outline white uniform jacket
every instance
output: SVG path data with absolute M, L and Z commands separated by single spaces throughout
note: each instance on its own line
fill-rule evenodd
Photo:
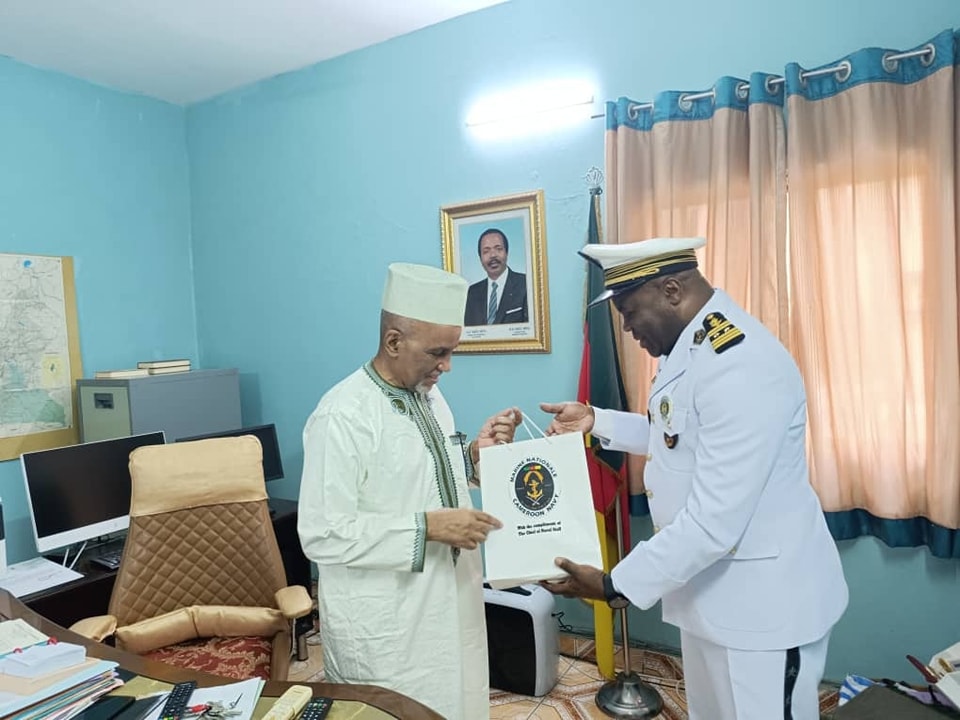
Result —
M 682 333 L 669 356 L 662 357 L 651 389 L 648 415 L 597 410 L 593 433 L 608 448 L 646 455 L 645 482 L 654 528 L 652 539 L 640 543 L 611 571 L 615 586 L 642 610 L 662 599 L 664 620 L 694 635 L 727 647 L 745 650 L 768 650 L 800 646 L 823 637 L 844 612 L 849 597 L 836 545 L 828 531 L 819 500 L 809 482 L 805 448 L 806 404 L 804 385 L 794 360 L 773 334 L 719 289 Z

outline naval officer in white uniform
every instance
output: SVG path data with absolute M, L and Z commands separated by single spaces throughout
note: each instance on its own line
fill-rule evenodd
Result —
M 543 586 L 564 596 L 605 599 L 617 608 L 629 602 L 644 610 L 662 600 L 663 620 L 680 628 L 686 690 L 691 720 L 817 720 L 818 686 L 823 674 L 830 631 L 846 609 L 848 593 L 836 546 L 828 531 L 821 506 L 809 481 L 805 447 L 806 401 L 802 378 L 791 355 L 765 326 L 705 280 L 698 270 L 695 251 L 706 243 L 702 238 L 659 238 L 625 245 L 587 245 L 581 254 L 604 269 L 605 290 L 594 302 L 612 301 L 622 317 L 623 326 L 659 363 L 646 414 L 616 412 L 575 403 L 543 404 L 542 409 L 555 415 L 548 434 L 576 431 L 594 434 L 606 448 L 646 455 L 645 482 L 655 533 L 648 541 L 638 543 L 610 573 L 558 558 L 569 578 Z

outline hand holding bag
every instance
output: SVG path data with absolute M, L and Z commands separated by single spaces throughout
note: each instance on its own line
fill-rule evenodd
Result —
M 567 574 L 554 565 L 555 558 L 562 556 L 579 563 L 602 567 L 602 556 L 586 461 L 584 438 L 580 432 L 547 437 L 534 425 L 542 437 L 534 438 L 524 414 L 524 425 L 533 439 L 481 448 L 480 454 L 482 506 L 484 510 L 503 522 L 503 528 L 490 533 L 484 545 L 485 581 L 498 590 L 529 582 L 562 578 Z

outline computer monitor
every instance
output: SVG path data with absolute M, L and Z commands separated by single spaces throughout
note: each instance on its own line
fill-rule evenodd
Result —
M 267 425 L 252 426 L 229 431 L 223 431 L 195 436 L 177 438 L 175 442 L 182 442 L 225 437 L 237 437 L 247 435 L 254 435 L 259 439 L 262 447 L 263 458 L 262 462 L 265 481 L 275 480 L 283 478 L 283 468 L 276 429 L 274 424 L 265 424 Z
M 131 479 L 129 471 L 129 454 L 138 447 L 165 444 L 163 431 L 25 453 L 21 455 L 21 465 L 34 535 L 38 552 L 43 553 L 125 529 L 129 526 L 129 514 L 131 495 Z

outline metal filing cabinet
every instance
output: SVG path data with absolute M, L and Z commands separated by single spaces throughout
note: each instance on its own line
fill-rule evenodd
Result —
M 237 369 L 216 369 L 124 379 L 81 379 L 77 381 L 81 443 L 163 430 L 168 443 L 179 438 L 235 429 L 242 427 L 240 406 L 239 375 Z

